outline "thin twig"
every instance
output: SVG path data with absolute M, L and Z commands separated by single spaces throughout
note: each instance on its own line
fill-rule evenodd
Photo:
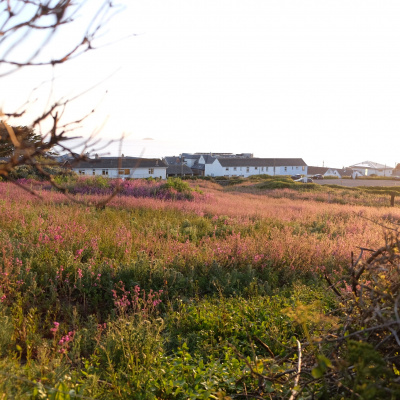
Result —
M 302 353 L 301 344 L 298 339 L 297 341 L 298 351 L 298 360 L 297 371 L 297 375 L 294 382 L 294 386 L 292 390 L 291 396 L 290 396 L 289 400 L 293 400 L 297 397 L 298 391 L 296 388 L 297 388 L 300 376 L 301 371 L 302 359 Z

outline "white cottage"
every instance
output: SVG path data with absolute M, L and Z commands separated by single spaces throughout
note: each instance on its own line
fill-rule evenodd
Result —
M 80 175 L 93 176 L 98 175 L 111 178 L 151 178 L 149 177 L 166 179 L 167 164 L 160 159 L 153 159 L 129 157 L 99 157 L 88 161 L 81 161 L 75 164 L 72 164 L 72 170 Z

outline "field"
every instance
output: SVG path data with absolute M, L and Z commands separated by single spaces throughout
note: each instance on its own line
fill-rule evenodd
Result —
M 390 206 L 385 194 L 348 191 L 339 188 L 295 189 L 260 181 L 225 187 L 207 181 L 162 183 L 149 181 L 129 183 L 103 207 L 94 206 L 109 195 L 109 185 L 101 181 L 80 180 L 71 187 L 75 202 L 39 183 L 28 181 L 21 182 L 40 191 L 40 199 L 10 183 L 0 182 L 0 392 L 4 398 L 65 399 L 73 398 L 128 399 L 148 399 L 311 398 L 322 398 L 331 388 L 327 379 L 338 370 L 330 347 L 320 343 L 322 339 L 345 324 L 344 300 L 351 290 L 344 277 L 362 248 L 377 250 L 388 240 L 388 228 L 400 221 L 400 208 Z M 378 357 L 373 363 L 361 357 L 353 362 L 364 373 L 343 378 L 335 393 L 329 392 L 331 398 L 396 398 L 397 357 L 392 360 L 393 367 L 377 373 L 374 368 L 383 362 L 382 355 L 372 353 Z M 361 351 L 355 343 L 349 350 L 338 349 L 343 359 Z M 304 359 L 302 380 L 296 379 L 300 355 Z M 338 281 L 335 291 L 329 288 L 329 283 Z M 371 253 L 365 250 L 362 261 Z M 365 372 L 365 364 L 374 371 Z

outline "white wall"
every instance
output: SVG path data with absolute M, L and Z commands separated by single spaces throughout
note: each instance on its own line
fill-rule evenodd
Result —
M 187 166 L 191 168 L 194 164 L 196 161 L 196 159 L 186 158 L 184 156 L 184 162 Z M 204 160 L 203 158 L 203 162 L 204 164 Z
M 276 171 L 276 175 L 294 175 L 298 174 L 303 175 L 307 175 L 307 171 L 308 167 L 306 166 L 278 166 L 280 167 L 275 167 Z
M 85 172 L 84 176 L 92 176 L 94 175 L 99 176 L 99 175 L 110 178 L 132 178 L 136 179 L 143 178 L 147 178 L 151 177 L 156 178 L 166 179 L 166 168 L 154 167 L 152 175 L 149 172 L 149 168 L 130 168 L 129 171 L 130 173 L 127 175 L 123 174 L 118 174 L 119 169 L 95 168 L 96 169 L 90 168 L 92 169 L 84 168 L 73 168 L 73 171 L 79 174 L 79 171 L 83 171 Z M 108 170 L 108 175 L 103 175 L 103 170 Z
M 365 175 L 369 176 L 373 174 L 377 175 L 378 176 L 386 176 L 391 177 L 393 169 L 387 169 L 389 168 L 383 169 L 365 168 L 353 167 L 352 169 L 356 171 L 358 171 L 363 175 Z
M 244 166 L 230 167 L 222 167 L 218 159 L 216 159 L 213 164 L 205 164 L 205 176 L 230 176 L 228 177 L 236 176 L 249 177 L 249 176 L 265 174 L 272 175 L 282 175 L 307 174 L 307 166 L 304 167 L 304 171 L 302 166 L 296 167 L 291 166 L 283 167 L 275 167 L 275 174 L 273 166 L 267 167 L 248 167 Z M 245 159 L 244 162 L 245 165 Z

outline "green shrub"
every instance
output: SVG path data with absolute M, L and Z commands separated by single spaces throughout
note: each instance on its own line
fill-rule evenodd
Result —
M 190 193 L 192 190 L 188 183 L 179 178 L 168 178 L 167 182 L 163 185 L 163 188 L 170 189 L 174 189 L 178 192 L 183 193 L 188 192 L 186 193 Z

